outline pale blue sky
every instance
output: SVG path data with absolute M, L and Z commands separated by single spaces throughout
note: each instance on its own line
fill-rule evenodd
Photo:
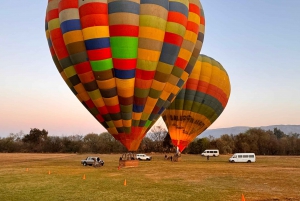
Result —
M 231 82 L 232 91 L 228 104 L 223 113 L 210 128 L 219 128 L 237 126 L 262 126 L 278 124 L 300 124 L 300 39 L 300 11 L 300 0 L 202 0 L 206 21 L 206 30 L 203 48 L 201 53 L 212 57 L 220 62 L 228 72 Z M 52 61 L 47 44 L 44 31 L 44 20 L 47 1 L 30 1 L 19 0 L 15 1 L 3 1 L 0 5 L 0 60 L 1 64 L 0 83 L 0 136 L 4 137 L 11 133 L 16 133 L 22 130 L 27 134 L 31 128 L 47 129 L 50 135 L 66 135 L 79 134 L 84 135 L 90 132 L 99 133 L 104 131 L 103 127 L 92 117 L 73 95 L 58 73 Z

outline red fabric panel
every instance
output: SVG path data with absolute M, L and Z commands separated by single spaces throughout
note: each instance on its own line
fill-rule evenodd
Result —
M 119 59 L 113 58 L 114 69 L 115 68 L 121 70 L 131 70 L 136 68 L 137 59 Z
M 97 108 L 99 112 L 103 115 L 108 114 L 108 110 L 107 110 L 106 106 L 102 106 L 102 107 Z
M 91 99 L 87 100 L 89 101 L 85 101 L 85 102 L 89 109 L 90 108 L 94 108 L 95 106 Z
M 106 14 L 107 16 L 108 12 L 108 8 L 107 4 L 98 2 L 96 3 L 88 3 L 83 5 L 79 8 L 79 12 L 81 17 L 88 15 L 95 14 Z
M 61 31 L 61 29 L 59 28 L 57 29 L 55 29 L 50 32 L 51 39 L 54 49 L 59 60 L 60 60 L 69 56 L 68 52 L 65 46 Z
M 80 18 L 82 29 L 87 28 L 85 27 L 102 26 L 108 26 L 109 22 L 108 24 L 108 15 L 106 14 L 90 14 L 92 15 L 87 15 Z
M 59 14 L 58 9 L 53 9 L 55 10 L 51 10 L 48 12 L 47 13 L 46 21 L 48 22 L 53 19 L 58 18 L 59 18 Z
M 196 15 L 200 15 L 200 9 L 197 5 L 193 4 L 190 3 L 189 6 L 189 12 L 192 12 L 198 14 Z
M 112 57 L 111 50 L 111 48 L 102 48 L 104 49 L 89 50 L 87 51 L 88 55 L 90 61 L 102 60 L 107 59 Z
M 78 1 L 62 0 L 61 0 L 58 6 L 59 12 L 66 9 L 73 8 L 78 8 Z
M 175 22 L 180 24 L 184 26 L 186 26 L 187 21 L 187 17 L 183 14 L 178 12 L 171 11 L 168 13 L 168 17 L 167 21 L 170 22 Z
M 185 60 L 179 57 L 178 57 L 175 63 L 175 67 L 176 66 L 182 69 L 186 69 L 185 68 L 188 62 Z
M 189 30 L 197 34 L 198 34 L 199 29 L 199 25 L 193 22 L 189 21 L 187 24 L 187 30 Z
M 147 71 L 139 69 L 136 69 L 136 78 L 139 78 L 143 80 L 152 80 L 154 78 L 155 74 L 156 71 Z
M 164 42 L 170 43 L 175 45 L 177 46 L 181 46 L 183 39 L 184 38 L 179 35 L 173 33 L 167 32 L 166 31 L 165 36 Z
M 113 114 L 121 112 L 120 111 L 120 106 L 119 105 L 116 105 L 112 106 L 107 106 L 107 108 L 109 112 L 109 113 Z
M 110 35 L 111 37 L 116 36 L 127 36 L 138 37 L 139 29 L 139 27 L 138 26 L 130 25 L 113 25 L 109 27 L 110 33 Z
M 76 70 L 77 74 L 81 74 L 86 73 L 92 71 L 92 69 L 89 62 L 83 62 L 81 63 L 80 63 L 74 66 L 75 70 Z

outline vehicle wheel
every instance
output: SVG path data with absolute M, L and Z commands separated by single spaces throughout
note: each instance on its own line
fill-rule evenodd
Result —
M 104 163 L 103 163 L 100 165 L 104 166 Z
M 141 161 L 142 159 L 141 158 L 137 159 Z
M 232 160 L 231 163 L 234 163 L 236 161 Z
M 251 163 L 250 159 L 249 161 L 248 159 L 247 163 Z
M 214 154 L 213 157 L 216 157 Z
M 87 166 L 87 163 L 85 162 L 84 161 L 83 166 Z

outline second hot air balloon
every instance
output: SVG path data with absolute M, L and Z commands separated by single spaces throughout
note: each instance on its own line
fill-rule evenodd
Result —
M 199 55 L 192 72 L 186 83 L 175 99 L 164 113 L 163 117 L 169 132 L 173 144 L 178 147 L 180 151 L 183 151 L 188 145 L 192 141 L 205 130 L 220 116 L 227 104 L 230 94 L 230 82 L 229 77 L 226 71 L 220 63 L 214 59 L 205 55 Z

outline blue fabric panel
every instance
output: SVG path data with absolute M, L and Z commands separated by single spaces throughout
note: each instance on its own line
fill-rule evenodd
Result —
M 145 106 L 143 105 L 135 105 L 134 103 L 133 108 L 133 112 L 139 113 L 143 112 Z
M 184 4 L 177 2 L 170 2 L 169 5 L 169 11 L 173 11 L 178 12 L 184 14 L 187 18 L 188 16 L 188 9 Z
M 139 14 L 140 10 L 140 5 L 134 2 L 128 1 L 116 1 L 108 3 L 108 12 L 109 14 L 121 12 L 130 13 Z
M 178 56 L 178 55 L 180 48 L 181 47 L 172 44 L 166 43 L 164 43 L 162 49 L 160 57 L 160 61 L 171 65 L 174 65 L 175 62 Z
M 81 26 L 80 21 L 79 19 L 71 19 L 73 20 L 68 20 L 63 22 L 63 24 L 62 22 L 60 26 L 62 27 L 61 28 L 63 34 L 67 32 L 77 30 L 81 30 Z
M 85 40 L 85 45 L 87 50 L 92 50 L 106 48 L 110 47 L 110 42 L 109 38 L 97 38 L 95 39 Z
M 129 70 L 124 70 L 116 69 L 115 67 L 114 71 L 115 73 L 115 77 L 118 78 L 123 79 L 127 79 L 134 78 L 135 76 L 135 69 Z

